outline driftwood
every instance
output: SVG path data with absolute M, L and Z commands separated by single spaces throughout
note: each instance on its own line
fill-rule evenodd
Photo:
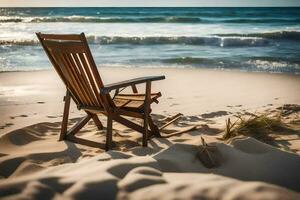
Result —
M 160 131 L 164 129 L 165 128 L 179 119 L 184 115 L 180 113 L 177 114 L 169 118 L 167 118 L 168 122 L 167 120 L 167 123 L 166 123 L 159 128 Z
M 179 135 L 187 132 L 192 131 L 197 129 L 197 126 L 190 126 L 192 127 L 188 127 L 182 130 L 174 132 L 170 134 L 166 135 L 161 135 L 161 138 L 167 138 Z
M 212 145 L 208 145 L 202 137 L 201 136 L 202 145 L 199 146 L 199 150 L 196 155 L 197 157 L 206 168 L 213 168 L 218 167 L 221 165 L 222 157 L 221 153 L 218 149 L 217 146 Z

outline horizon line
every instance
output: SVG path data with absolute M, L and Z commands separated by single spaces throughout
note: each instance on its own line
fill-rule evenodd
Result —
M 296 6 L 289 5 L 285 6 L 0 6 L 0 8 L 300 8 L 300 6 Z

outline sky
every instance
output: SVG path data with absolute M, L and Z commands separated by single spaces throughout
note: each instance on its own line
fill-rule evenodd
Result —
M 146 7 L 155 6 L 160 7 L 168 6 L 166 7 L 176 6 L 187 6 L 185 7 L 192 6 L 203 7 L 207 6 L 212 7 L 219 7 L 217 6 L 226 7 L 245 7 L 249 6 L 253 7 L 260 6 L 300 6 L 300 0 L 0 0 L 0 7 L 61 7 L 59 6 L 68 7 L 81 7 L 85 6 L 96 7 Z

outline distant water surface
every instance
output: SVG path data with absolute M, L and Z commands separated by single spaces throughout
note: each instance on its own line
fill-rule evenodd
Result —
M 0 8 L 0 71 L 21 71 L 49 69 L 51 66 L 36 38 L 34 32 L 61 33 L 76 33 L 85 32 L 95 59 L 99 67 L 164 67 L 230 69 L 249 71 L 262 71 L 300 74 L 300 8 Z

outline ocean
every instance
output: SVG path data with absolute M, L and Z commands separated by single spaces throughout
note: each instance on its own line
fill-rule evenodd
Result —
M 25 71 L 51 69 L 51 66 L 35 35 L 35 32 L 56 33 L 85 33 L 95 60 L 99 67 L 136 67 L 155 68 L 159 67 L 174 68 L 206 68 L 220 70 L 234 70 L 260 72 L 283 73 L 300 74 L 300 8 L 0 8 L 0 71 Z

